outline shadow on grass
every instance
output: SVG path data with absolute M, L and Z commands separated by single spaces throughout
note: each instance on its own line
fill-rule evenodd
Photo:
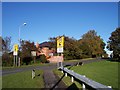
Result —
M 76 90 L 80 90 L 79 89 L 76 85 L 75 83 L 71 84 L 66 90 L 74 90 L 72 89 Z

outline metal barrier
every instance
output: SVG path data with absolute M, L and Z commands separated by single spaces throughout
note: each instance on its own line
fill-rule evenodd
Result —
M 85 85 L 87 85 L 97 90 L 102 90 L 100 89 L 108 90 L 112 90 L 111 86 L 106 86 L 97 82 L 94 81 L 88 78 L 83 75 L 78 74 L 72 71 L 73 70 L 67 70 L 69 69 L 62 67 L 57 68 L 63 71 L 61 72 L 65 72 L 65 76 L 67 77 L 67 74 L 71 75 L 71 79 L 73 83 L 74 79 L 75 78 L 79 80 L 83 83 L 82 86 L 83 86 L 83 90 L 85 90 Z

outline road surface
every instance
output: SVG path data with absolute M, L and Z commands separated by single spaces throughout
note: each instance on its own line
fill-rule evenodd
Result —
M 1 72 L 3 73 L 1 74 L 0 75 L 4 75 L 3 76 L 5 75 L 12 74 L 25 71 L 30 71 L 31 70 L 32 72 L 33 69 L 38 70 L 52 70 L 56 68 L 57 68 L 57 64 L 52 64 L 48 63 L 48 65 L 42 66 L 33 66 L 18 68 L 14 68 L 8 69 L 0 70 L 0 74 Z M 104 59 L 93 59 L 91 60 L 81 60 L 78 62 L 83 62 L 85 64 L 93 62 L 95 62 L 103 60 Z M 77 64 L 77 62 L 63 62 L 63 66 L 69 65 L 73 65 L 72 66 Z

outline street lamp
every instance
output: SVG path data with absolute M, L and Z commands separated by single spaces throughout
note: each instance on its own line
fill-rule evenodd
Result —
M 19 40 L 18 41 L 20 46 L 20 31 L 22 26 L 26 26 L 26 23 L 23 23 L 23 24 L 19 26 Z M 20 57 L 19 55 L 19 59 L 18 63 L 19 65 L 18 66 L 20 66 Z M 17 62 L 16 65 L 17 66 Z M 19 49 L 20 51 L 20 48 Z
M 19 43 L 20 41 L 20 30 L 22 26 L 26 26 L 26 23 L 24 23 L 20 26 L 19 27 Z

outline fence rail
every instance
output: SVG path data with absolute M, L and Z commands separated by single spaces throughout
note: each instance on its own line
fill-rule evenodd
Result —
M 79 80 L 83 83 L 83 86 L 87 85 L 97 90 L 106 89 L 107 90 L 111 90 L 113 89 L 108 86 L 106 86 L 97 82 L 94 81 L 82 75 L 76 73 L 72 71 L 67 69 L 68 68 L 60 67 L 58 68 L 67 74 L 66 75 L 68 74 L 72 76 L 72 82 L 74 77 L 75 78 Z

